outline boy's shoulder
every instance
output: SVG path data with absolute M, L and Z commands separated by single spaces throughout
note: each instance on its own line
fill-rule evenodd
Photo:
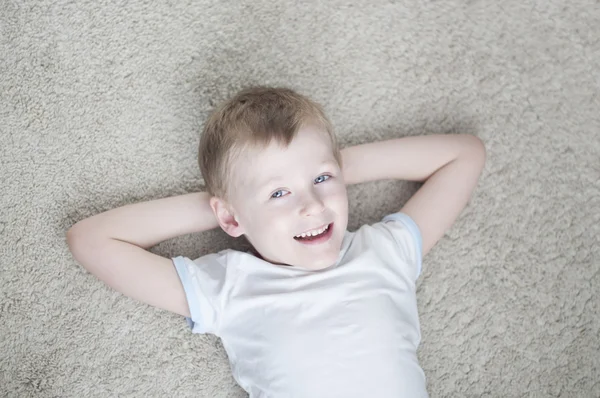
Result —
M 398 212 L 386 215 L 378 222 L 363 225 L 355 231 L 352 240 L 351 245 L 357 248 L 358 251 L 366 249 L 374 250 L 383 255 L 394 256 L 415 267 L 415 279 L 420 275 L 422 267 L 422 238 L 421 233 L 416 223 L 405 213 Z
M 406 214 L 401 212 L 386 214 L 382 219 L 376 222 L 368 224 L 364 224 L 357 229 L 354 233 L 367 234 L 376 234 L 380 231 L 385 231 L 394 235 L 395 236 L 399 234 L 398 238 L 404 238 L 413 239 L 415 244 L 420 246 L 422 243 L 421 233 L 418 226 L 412 218 Z

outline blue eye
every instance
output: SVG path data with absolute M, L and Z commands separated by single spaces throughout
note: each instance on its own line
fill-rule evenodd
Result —
M 315 183 L 319 184 L 329 179 L 332 176 L 326 175 L 321 175 L 315 179 Z
M 283 196 L 283 190 L 281 190 L 274 192 L 271 196 L 271 198 L 279 198 Z

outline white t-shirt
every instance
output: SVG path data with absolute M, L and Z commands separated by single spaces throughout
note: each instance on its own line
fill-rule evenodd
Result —
M 420 231 L 412 219 L 404 213 L 395 213 L 372 225 L 366 225 L 354 232 L 346 232 L 337 262 L 325 270 L 311 271 L 296 267 L 274 265 L 246 252 L 226 250 L 194 260 L 178 256 L 173 260 L 185 290 L 191 315 L 188 321 L 194 333 L 210 333 L 220 337 L 227 352 L 234 378 L 253 398 L 366 398 L 427 397 L 425 376 L 418 363 L 416 351 L 421 339 L 416 301 L 415 282 L 421 272 L 422 244 Z

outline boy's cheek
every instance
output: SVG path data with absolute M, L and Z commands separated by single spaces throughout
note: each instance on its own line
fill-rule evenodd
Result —
M 269 211 L 267 212 L 256 212 L 253 216 L 253 232 L 260 235 L 262 238 L 275 239 L 287 234 L 286 228 L 289 230 L 288 226 L 289 222 L 289 211 Z M 285 217 L 287 213 L 288 217 Z
M 333 202 L 335 202 L 337 207 L 347 209 L 348 205 L 348 196 L 345 187 L 339 189 L 334 192 L 333 192 L 331 197 Z

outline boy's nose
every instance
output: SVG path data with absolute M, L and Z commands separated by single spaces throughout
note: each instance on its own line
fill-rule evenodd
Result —
M 319 214 L 323 212 L 325 208 L 323 201 L 319 196 L 314 193 L 310 193 L 305 196 L 302 205 L 301 214 L 304 216 Z

